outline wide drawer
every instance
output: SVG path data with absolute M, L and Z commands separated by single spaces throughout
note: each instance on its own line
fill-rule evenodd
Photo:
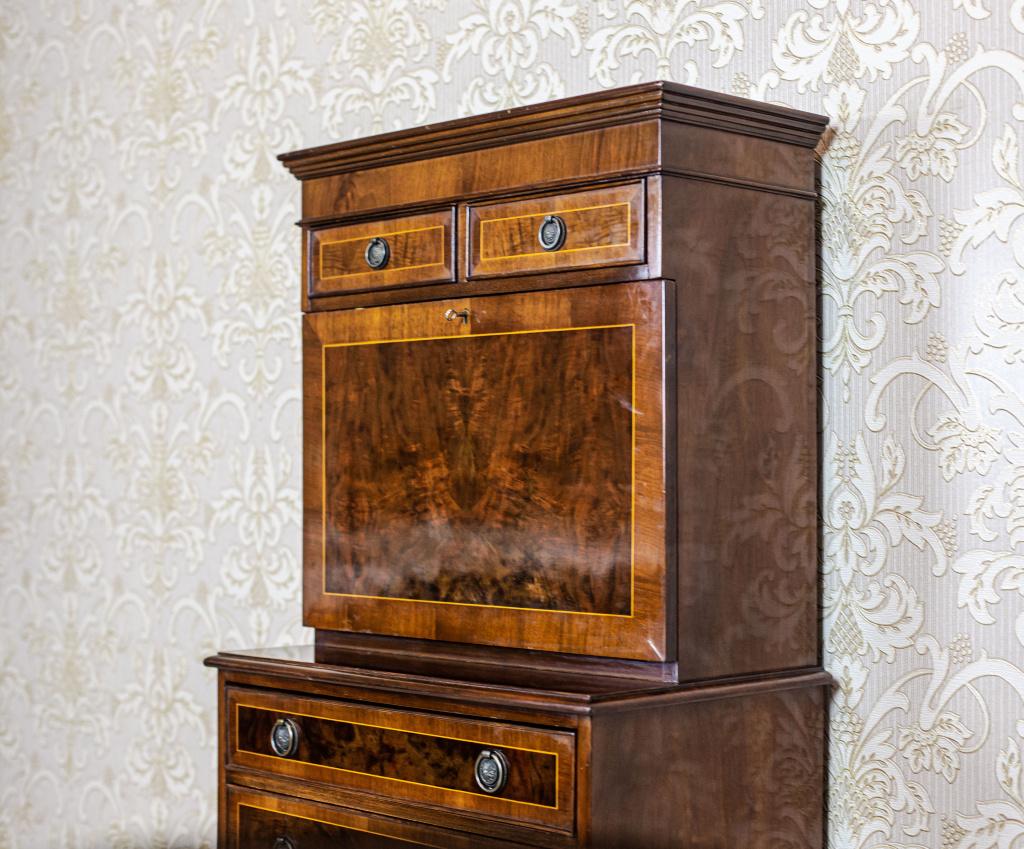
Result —
M 312 297 L 370 291 L 386 288 L 416 286 L 454 280 L 453 250 L 454 210 L 446 209 L 416 215 L 310 230 L 308 244 L 309 272 L 309 293 Z
M 435 847 L 439 849 L 503 849 L 509 846 L 508 842 L 410 822 L 329 806 L 316 804 L 266 793 L 229 787 L 227 797 L 226 849 L 414 849 L 418 847 Z
M 574 822 L 575 737 L 571 732 L 546 730 L 327 700 L 233 688 L 228 690 L 229 763 L 293 778 L 317 781 L 388 797 L 570 831 Z
M 638 263 L 644 260 L 644 186 L 642 182 L 523 200 L 472 206 L 468 210 L 470 241 L 469 277 L 478 277 Z

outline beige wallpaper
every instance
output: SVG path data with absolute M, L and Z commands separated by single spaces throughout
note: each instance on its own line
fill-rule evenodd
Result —
M 278 151 L 659 76 L 826 112 L 835 129 L 823 166 L 825 628 L 828 665 L 840 681 L 832 722 L 830 833 L 834 849 L 1016 849 L 1024 844 L 1021 756 L 1024 718 L 1024 0 L 599 0 L 590 4 L 565 0 L 121 0 L 5 0 L 0 7 L 0 760 L 0 847 L 209 847 L 214 835 L 214 678 L 199 662 L 214 649 L 300 640 L 298 561 L 300 522 L 297 185 L 272 160 Z

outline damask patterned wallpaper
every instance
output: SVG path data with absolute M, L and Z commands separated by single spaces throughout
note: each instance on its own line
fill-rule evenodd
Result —
M 1020 757 L 1024 720 L 1024 0 L 597 0 L 271 0 L 265 3 L 216 0 L 6 0 L 0 8 L 0 497 L 0 847 L 210 847 L 215 823 L 214 677 L 199 661 L 214 649 L 299 641 L 300 486 L 297 186 L 272 159 L 281 150 L 658 77 L 826 112 L 834 128 L 823 166 L 825 630 L 828 666 L 840 681 L 832 716 L 830 834 L 835 849 L 1007 849 L 1024 844 L 1024 803 Z

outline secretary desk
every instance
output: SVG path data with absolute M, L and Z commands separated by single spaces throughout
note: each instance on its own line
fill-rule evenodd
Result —
M 315 646 L 222 652 L 206 662 L 219 670 L 219 837 L 221 849 L 516 849 L 818 849 L 822 844 L 824 716 L 829 678 L 820 668 L 818 605 L 815 157 L 824 117 L 660 81 L 283 154 L 279 159 L 301 183 L 303 400 L 303 621 L 315 630 Z

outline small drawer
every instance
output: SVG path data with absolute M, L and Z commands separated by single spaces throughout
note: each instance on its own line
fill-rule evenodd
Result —
M 415 286 L 452 281 L 454 277 L 453 251 L 454 209 L 449 209 L 404 217 L 310 230 L 308 247 L 309 267 L 309 292 L 311 297 L 371 291 L 385 288 Z
M 540 729 L 233 688 L 227 692 L 230 729 L 229 760 L 231 764 L 304 780 L 312 780 L 401 800 L 567 830 L 574 826 L 573 781 L 575 766 L 575 736 L 570 732 Z
M 232 787 L 228 789 L 227 838 L 225 849 L 414 849 L 418 847 L 434 847 L 438 849 L 503 849 L 508 843 L 440 828 L 313 803 L 271 794 Z
M 470 240 L 469 277 L 481 277 L 611 265 L 636 264 L 644 261 L 644 184 L 636 183 L 525 200 L 468 207 Z

